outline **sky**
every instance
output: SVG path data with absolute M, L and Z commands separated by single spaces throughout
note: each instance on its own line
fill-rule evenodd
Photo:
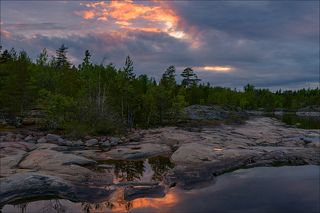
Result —
M 130 55 L 134 62 L 134 71 L 138 74 L 146 74 L 159 80 L 162 74 L 168 66 L 173 65 L 177 68 L 178 75 L 186 67 L 192 67 L 203 83 L 209 82 L 212 86 L 220 86 L 241 89 L 247 82 L 260 88 L 279 89 L 319 88 L 319 1 L 243 1 L 239 0 L 233 1 L 167 1 L 152 0 L 147 1 L 19 1 L 1 0 L 1 44 L 5 50 L 13 47 L 17 50 L 25 50 L 34 60 L 43 48 L 47 48 L 50 54 L 54 55 L 56 50 L 64 43 L 68 48 L 68 56 L 75 65 L 80 63 L 87 49 L 91 52 L 93 62 L 107 64 L 112 63 L 119 68 L 123 66 L 126 56 Z

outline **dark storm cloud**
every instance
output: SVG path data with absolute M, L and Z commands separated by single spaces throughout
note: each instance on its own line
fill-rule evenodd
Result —
M 206 66 L 230 66 L 235 69 L 229 73 L 206 72 L 195 69 L 204 82 L 208 81 L 214 85 L 240 88 L 247 83 L 252 83 L 259 87 L 278 88 L 294 88 L 316 86 L 319 79 L 319 1 L 294 1 L 288 2 L 262 1 L 174 1 L 168 3 L 180 18 L 181 23 L 179 27 L 192 37 L 191 41 L 199 41 L 201 45 L 197 48 L 191 47 L 191 42 L 176 38 L 164 33 L 155 33 L 139 31 L 107 31 L 105 22 L 85 21 L 74 15 L 74 11 L 79 8 L 79 2 L 65 3 L 50 3 L 51 8 L 64 8 L 59 11 L 60 16 L 56 17 L 44 3 L 33 2 L 35 8 L 42 8 L 39 17 L 27 18 L 23 19 L 16 16 L 11 19 L 1 16 L 3 22 L 2 29 L 8 31 L 13 35 L 3 36 L 2 41 L 4 48 L 15 47 L 26 50 L 34 57 L 45 47 L 53 52 L 63 43 L 69 47 L 69 52 L 74 63 L 79 63 L 85 50 L 89 49 L 92 53 L 94 62 L 114 63 L 117 67 L 121 67 L 126 56 L 129 55 L 134 59 L 135 69 L 138 74 L 147 73 L 159 80 L 163 71 L 170 65 L 178 66 L 178 72 L 187 66 L 197 67 Z M 28 14 L 35 14 L 29 4 L 27 10 L 20 5 L 6 8 Z M 45 31 L 51 31 L 55 33 L 46 33 L 38 32 L 32 36 L 23 35 L 23 32 L 28 32 L 39 29 Z M 11 29 L 17 27 L 19 34 Z M 67 13 L 64 18 L 63 13 Z

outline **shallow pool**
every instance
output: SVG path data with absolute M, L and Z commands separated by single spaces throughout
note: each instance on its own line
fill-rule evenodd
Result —
M 239 170 L 219 176 L 215 182 L 204 188 L 187 191 L 177 188 L 171 188 L 163 198 L 140 198 L 130 201 L 125 201 L 120 192 L 116 192 L 111 200 L 100 203 L 93 204 L 87 203 L 76 203 L 66 200 L 46 200 L 36 201 L 14 205 L 7 205 L 1 210 L 4 212 L 102 212 L 120 212 L 124 211 L 137 212 L 242 212 L 267 212 L 320 212 L 320 166 L 285 166 L 283 167 L 263 167 Z

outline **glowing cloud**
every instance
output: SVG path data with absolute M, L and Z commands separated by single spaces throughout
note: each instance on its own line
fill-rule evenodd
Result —
M 93 19 L 95 17 L 95 13 L 93 11 L 87 10 L 85 11 L 76 11 L 75 13 L 80 16 L 87 20 L 89 19 Z
M 202 71 L 213 72 L 228 73 L 233 71 L 234 69 L 233 67 L 229 66 L 202 66 L 198 67 L 195 67 L 196 70 Z
M 180 21 L 178 15 L 170 8 L 166 4 L 162 2 L 152 1 L 144 4 L 140 2 L 137 3 L 130 0 L 125 1 L 115 1 L 105 2 L 105 1 L 86 3 L 80 3 L 88 9 L 82 11 L 78 11 L 74 13 L 86 19 L 95 19 L 101 21 L 106 21 L 116 26 L 120 29 L 140 31 L 156 33 L 165 33 L 170 36 L 175 38 L 193 42 L 192 37 L 182 30 L 179 25 Z

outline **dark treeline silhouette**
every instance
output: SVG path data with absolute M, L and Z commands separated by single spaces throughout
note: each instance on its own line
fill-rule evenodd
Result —
M 263 108 L 269 111 L 279 108 L 295 110 L 305 106 L 320 105 L 320 94 L 319 89 L 303 89 L 296 91 L 282 91 L 272 92 L 266 89 L 257 89 L 248 83 L 243 92 L 221 87 L 213 87 L 208 83 L 202 84 L 190 66 L 184 70 L 181 75 L 183 79 L 180 85 L 175 81 L 176 71 L 174 66 L 169 66 L 164 72 L 159 83 L 145 75 L 135 76 L 133 63 L 129 56 L 126 58 L 124 68 L 116 69 L 113 64 L 105 65 L 91 64 L 91 55 L 89 51 L 85 51 L 83 62 L 77 67 L 71 64 L 67 56 L 68 48 L 63 45 L 56 51 L 56 56 L 49 58 L 46 48 L 41 52 L 34 63 L 24 51 L 17 53 L 14 49 L 1 51 L 0 64 L 0 113 L 4 116 L 16 116 L 23 117 L 31 109 L 40 109 L 46 113 L 45 127 L 51 129 L 62 129 L 68 132 L 74 132 L 86 134 L 111 133 L 118 133 L 126 129 L 136 127 L 148 127 L 176 122 L 179 114 L 186 106 L 195 104 L 212 105 L 218 105 L 232 109 L 252 109 Z

